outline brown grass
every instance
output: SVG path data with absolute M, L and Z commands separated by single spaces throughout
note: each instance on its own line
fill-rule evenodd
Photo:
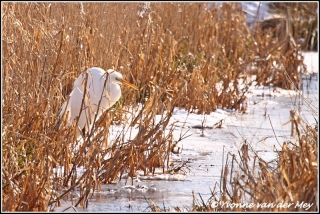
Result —
M 245 94 L 249 84 L 242 90 L 237 87 L 238 79 L 251 74 L 247 68 L 255 64 L 259 84 L 274 85 L 290 89 L 299 86 L 299 81 L 297 67 L 302 65 L 302 61 L 296 57 L 300 47 L 293 45 L 287 31 L 279 40 L 263 35 L 259 28 L 250 31 L 246 26 L 245 17 L 237 3 L 226 3 L 220 8 L 213 7 L 208 11 L 206 3 L 151 3 L 150 8 L 137 15 L 143 3 L 49 3 L 35 2 L 21 3 L 2 3 L 2 87 L 3 91 L 2 162 L 2 189 L 3 197 L 2 206 L 4 211 L 46 211 L 53 208 L 73 190 L 79 190 L 81 196 L 75 201 L 74 206 L 87 206 L 89 196 L 104 182 L 113 182 L 126 171 L 133 177 L 137 170 L 143 170 L 146 174 L 154 172 L 155 168 L 162 167 L 164 174 L 168 169 L 170 153 L 176 143 L 172 137 L 172 127 L 165 133 L 170 118 L 175 107 L 183 107 L 190 111 L 210 113 L 219 107 L 245 111 Z M 97 66 L 105 69 L 112 68 L 121 72 L 131 82 L 139 87 L 139 94 L 124 87 L 122 99 L 95 124 L 94 135 L 85 136 L 83 144 L 74 139 L 75 128 L 63 127 L 57 130 L 56 126 L 59 110 L 71 91 L 73 82 L 80 73 L 93 66 Z M 110 124 L 119 124 L 126 123 L 126 113 L 137 113 L 130 125 L 139 127 L 139 134 L 127 142 L 123 136 L 128 130 L 124 130 L 110 147 L 106 147 Z M 76 167 L 84 166 L 85 171 L 79 178 L 76 172 Z M 57 174 L 54 170 L 60 166 L 64 167 L 63 173 Z M 275 70 L 273 60 L 284 67 Z M 155 115 L 163 115 L 159 123 L 155 123 Z M 112 154 L 108 160 L 102 158 L 107 154 Z M 257 55 L 263 60 L 257 62 L 254 60 Z M 287 83 L 288 76 L 293 82 Z M 222 84 L 219 90 L 217 83 Z M 142 109 L 137 108 L 140 102 Z
M 193 211 L 236 211 L 240 212 L 247 211 L 293 211 L 314 212 L 319 210 L 318 203 L 318 129 L 307 125 L 306 127 L 299 126 L 300 132 L 305 134 L 299 135 L 298 142 L 284 142 L 276 160 L 276 164 L 266 162 L 262 159 L 250 148 L 250 144 L 244 143 L 239 153 L 240 158 L 236 159 L 234 154 L 228 154 L 226 164 L 222 170 L 222 184 L 219 190 L 212 191 L 212 195 L 206 203 L 201 199 L 194 197 L 195 203 L 193 207 Z M 253 157 L 249 154 L 250 150 L 256 154 Z M 312 205 L 309 208 L 301 206 L 304 204 Z M 251 208 L 248 204 L 252 204 Z

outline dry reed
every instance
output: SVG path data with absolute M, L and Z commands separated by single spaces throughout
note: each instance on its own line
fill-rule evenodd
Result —
M 305 134 L 298 137 L 298 142 L 294 143 L 289 141 L 283 143 L 281 151 L 279 151 L 276 160 L 276 164 L 266 162 L 256 154 L 252 157 L 248 152 L 255 152 L 249 148 L 250 144 L 244 143 L 239 153 L 239 158 L 237 159 L 234 154 L 228 154 L 226 164 L 222 171 L 222 185 L 219 190 L 212 191 L 212 195 L 208 201 L 199 200 L 194 197 L 196 202 L 193 207 L 193 211 L 268 211 L 309 211 L 313 212 L 318 211 L 318 175 L 318 129 L 307 125 L 306 127 L 300 127 L 300 131 Z
M 271 84 L 290 89 L 295 86 L 299 86 L 297 68 L 303 66 L 302 61 L 298 56 L 299 46 L 293 46 L 287 35 L 279 41 L 263 35 L 259 27 L 253 31 L 248 29 L 245 17 L 238 3 L 226 3 L 219 7 L 208 8 L 206 3 L 152 3 L 148 5 L 141 3 L 56 3 L 34 2 L 2 2 L 2 69 L 3 115 L 2 138 L 2 210 L 7 211 L 48 211 L 59 205 L 59 201 L 74 190 L 79 190 L 79 198 L 74 202 L 74 206 L 87 207 L 89 196 L 105 182 L 112 182 L 127 171 L 131 177 L 138 170 L 143 170 L 145 174 L 154 173 L 155 168 L 162 167 L 164 173 L 168 171 L 171 150 L 175 145 L 172 135 L 172 128 L 168 127 L 169 120 L 175 107 L 183 107 L 190 111 L 210 113 L 219 107 L 245 111 L 245 95 L 250 83 L 243 89 L 238 87 L 238 79 L 251 74 L 248 68 L 255 65 L 258 84 Z M 92 66 L 97 66 L 105 69 L 112 68 L 121 72 L 131 82 L 139 87 L 139 94 L 124 88 L 122 99 L 96 123 L 94 131 L 81 142 L 74 139 L 76 128 L 64 127 L 56 129 L 57 118 L 62 104 L 72 89 L 72 83 L 81 72 Z M 112 124 L 123 124 L 128 110 L 134 116 L 131 126 L 139 126 L 139 133 L 130 141 L 126 141 L 124 135 L 129 131 L 124 129 L 108 148 L 108 127 Z M 78 175 L 76 170 L 79 166 L 85 169 L 83 175 Z M 160 122 L 155 122 L 155 115 L 162 115 Z M 286 82 L 288 75 L 293 80 L 290 84 Z M 63 167 L 63 172 L 57 173 L 58 167 Z M 275 68 L 274 61 L 283 66 Z M 103 159 L 107 154 L 111 154 L 109 159 Z M 263 60 L 255 61 L 257 56 Z M 163 132 L 167 127 L 170 132 Z

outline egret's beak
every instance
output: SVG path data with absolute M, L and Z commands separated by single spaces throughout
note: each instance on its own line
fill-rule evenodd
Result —
M 138 90 L 138 88 L 134 85 L 125 80 L 121 80 L 122 84 L 124 84 L 136 90 Z

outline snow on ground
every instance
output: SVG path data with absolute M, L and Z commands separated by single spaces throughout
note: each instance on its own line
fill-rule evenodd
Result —
M 172 160 L 190 160 L 187 173 L 171 174 L 162 175 L 160 171 L 154 176 L 146 176 L 139 172 L 132 186 L 126 183 L 127 176 L 123 175 L 123 180 L 117 184 L 103 185 L 102 191 L 96 193 L 86 211 L 143 211 L 148 205 L 145 198 L 152 198 L 157 205 L 164 204 L 168 207 L 178 206 L 183 207 L 192 205 L 192 196 L 191 191 L 201 195 L 205 201 L 210 197 L 213 186 L 220 181 L 221 169 L 226 159 L 227 152 L 237 155 L 242 144 L 247 141 L 262 159 L 268 162 L 276 158 L 275 150 L 280 150 L 283 142 L 288 140 L 292 141 L 290 119 L 290 110 L 296 110 L 303 120 L 310 125 L 315 125 L 315 117 L 318 121 L 318 111 L 319 107 L 318 100 L 318 53 L 307 52 L 302 54 L 309 74 L 304 79 L 304 91 L 291 91 L 267 87 L 250 86 L 251 96 L 248 97 L 248 110 L 246 114 L 242 114 L 224 109 L 220 109 L 207 115 L 201 114 L 189 113 L 185 110 L 176 108 L 170 122 L 174 127 L 173 135 L 177 141 L 182 134 L 191 135 L 178 143 L 181 150 L 181 154 L 172 154 Z M 124 126 L 111 126 L 110 131 L 110 140 L 115 139 L 124 130 Z M 126 139 L 133 138 L 138 131 L 138 127 L 126 127 Z M 68 201 L 61 207 L 55 210 L 59 211 L 65 209 Z M 85 169 L 77 168 L 78 173 L 82 174 Z M 216 128 L 220 121 L 222 121 L 222 128 Z M 161 115 L 157 115 L 156 122 L 161 119 Z M 68 212 L 73 212 L 73 209 L 68 209 Z M 77 207 L 78 212 L 83 209 Z
M 305 65 L 306 63 L 308 74 L 314 74 L 314 73 L 318 74 L 319 70 L 319 52 L 303 52 L 304 60 Z

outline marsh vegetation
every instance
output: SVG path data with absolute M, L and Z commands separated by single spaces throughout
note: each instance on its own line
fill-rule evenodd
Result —
M 255 76 L 255 84 L 298 90 L 302 88 L 300 74 L 306 71 L 300 45 L 296 44 L 288 27 L 283 27 L 280 36 L 274 36 L 276 30 L 255 25 L 252 30 L 248 28 L 245 16 L 240 5 L 236 3 L 225 3 L 220 7 L 208 7 L 207 3 L 103 3 L 77 3 L 7 2 L 2 4 L 2 180 L 2 211 L 47 211 L 56 206 L 76 188 L 79 194 L 73 205 L 86 207 L 90 196 L 105 183 L 113 183 L 125 173 L 133 178 L 139 169 L 146 174 L 153 174 L 156 168 L 161 168 L 164 174 L 181 169 L 183 165 L 171 165 L 170 156 L 177 143 L 166 129 L 173 130 L 168 126 L 174 107 L 183 108 L 190 112 L 210 113 L 218 108 L 246 112 L 246 93 L 252 81 L 249 77 Z M 315 163 L 317 155 L 317 132 L 309 127 L 304 127 L 305 132 L 299 132 L 299 144 L 289 148 L 285 143 L 279 161 L 279 166 L 274 173 L 260 166 L 262 173 L 258 178 L 250 177 L 244 149 L 240 165 L 249 179 L 243 184 L 235 178 L 232 193 L 223 188 L 222 198 L 213 200 L 240 200 L 239 189 L 249 189 L 257 201 L 270 196 L 269 200 L 282 199 L 313 201 L 317 183 Z M 67 100 L 74 81 L 80 73 L 95 65 L 104 69 L 113 68 L 122 73 L 125 78 L 139 88 L 138 92 L 123 87 L 122 99 L 96 122 L 93 132 L 80 141 L 75 139 L 76 127 L 55 128 L 62 103 Z M 139 127 L 138 134 L 130 140 L 125 139 L 128 129 L 124 129 L 111 144 L 108 140 L 110 125 Z M 213 211 L 204 203 L 194 207 L 196 211 Z M 223 180 L 226 184 L 230 166 L 225 166 Z M 76 171 L 79 166 L 85 169 L 80 177 Z M 274 189 L 268 192 L 265 187 L 272 185 Z M 243 88 L 238 86 L 241 79 L 245 83 Z M 155 120 L 156 115 L 162 115 L 161 120 Z M 63 167 L 63 171 L 57 173 L 57 167 Z M 301 197 L 301 188 L 305 194 Z M 290 27 L 288 22 L 282 23 Z

